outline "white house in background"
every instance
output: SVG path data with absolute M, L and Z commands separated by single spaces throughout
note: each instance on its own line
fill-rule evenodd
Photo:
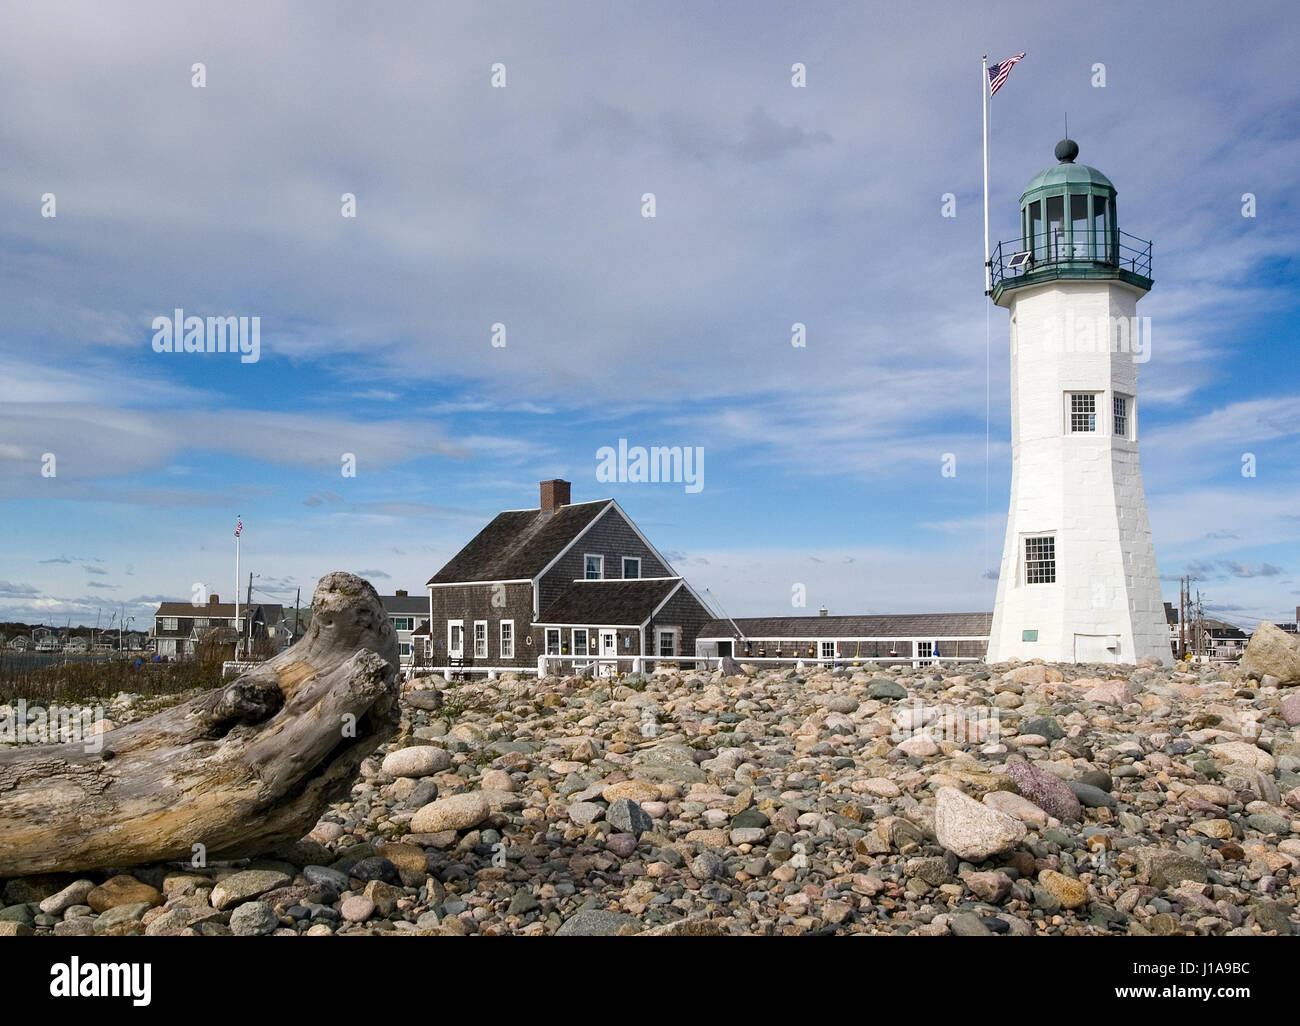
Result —
M 398 589 L 394 595 L 380 595 L 380 599 L 397 636 L 399 652 L 400 669 L 405 671 L 410 669 L 413 659 L 413 637 L 422 628 L 427 628 L 430 618 L 430 604 L 427 596 L 410 596 L 406 590 Z
M 1148 655 L 1168 666 L 1171 655 L 1139 461 L 1139 402 L 1136 373 L 1145 344 L 1135 305 L 1151 288 L 1150 245 L 1118 231 L 1114 187 L 1101 171 L 1075 162 L 1078 145 L 1068 138 L 1056 146 L 1057 164 L 1034 177 L 1021 196 L 1021 237 L 1000 245 L 992 264 L 991 299 L 1010 312 L 1012 455 L 1010 507 L 988 652 L 989 662 L 1040 657 L 1048 661 L 1133 663 Z

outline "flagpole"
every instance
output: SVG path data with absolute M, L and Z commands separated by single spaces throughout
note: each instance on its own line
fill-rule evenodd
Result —
M 981 86 L 983 117 L 983 150 L 984 228 L 985 284 L 985 295 L 991 295 L 991 262 L 989 236 L 988 193 L 988 96 L 987 53 L 982 58 Z
M 240 564 L 239 560 L 240 538 L 238 530 L 235 535 L 236 547 L 235 586 L 234 594 L 235 610 L 234 625 L 237 635 L 237 639 L 235 649 L 235 658 L 239 659 L 239 638 L 242 636 L 239 630 L 239 604 L 238 600 L 240 576 Z

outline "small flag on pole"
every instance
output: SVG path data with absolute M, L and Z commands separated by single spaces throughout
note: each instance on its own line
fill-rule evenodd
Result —
M 1023 59 L 1027 55 L 1023 52 L 1003 61 L 991 65 L 987 68 L 990 84 L 990 96 L 995 95 L 1005 82 L 1013 65 Z
M 243 528 L 242 519 L 237 518 L 237 524 L 234 533 L 235 537 L 239 537 L 241 533 Z

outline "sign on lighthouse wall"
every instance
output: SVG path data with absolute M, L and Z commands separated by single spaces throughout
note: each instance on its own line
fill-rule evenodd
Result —
M 1150 357 L 1150 324 L 1138 316 L 1135 304 L 1152 287 L 1149 244 L 1118 231 L 1114 186 L 1099 170 L 1075 162 L 1079 147 L 1066 139 L 1056 147 L 1057 164 L 1036 175 L 1021 197 L 1021 238 L 1000 245 L 993 261 L 992 299 L 1010 312 L 1012 445 L 1011 500 L 987 660 L 1043 658 L 1050 661 L 1132 663 L 1147 655 L 1169 664 L 1171 656 L 1140 469 L 1138 366 Z

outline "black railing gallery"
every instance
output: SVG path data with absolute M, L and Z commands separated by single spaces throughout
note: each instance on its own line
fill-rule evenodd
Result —
M 1152 242 L 1120 231 L 1110 241 L 1100 237 L 1092 242 L 1076 235 L 1073 242 L 1068 243 L 1063 232 L 1036 236 L 1032 249 L 1027 249 L 1022 238 L 999 242 L 991 257 L 991 288 L 996 289 L 1000 285 L 1013 285 L 1021 279 L 1086 276 L 1089 267 L 1119 269 L 1150 280 L 1152 261 Z

